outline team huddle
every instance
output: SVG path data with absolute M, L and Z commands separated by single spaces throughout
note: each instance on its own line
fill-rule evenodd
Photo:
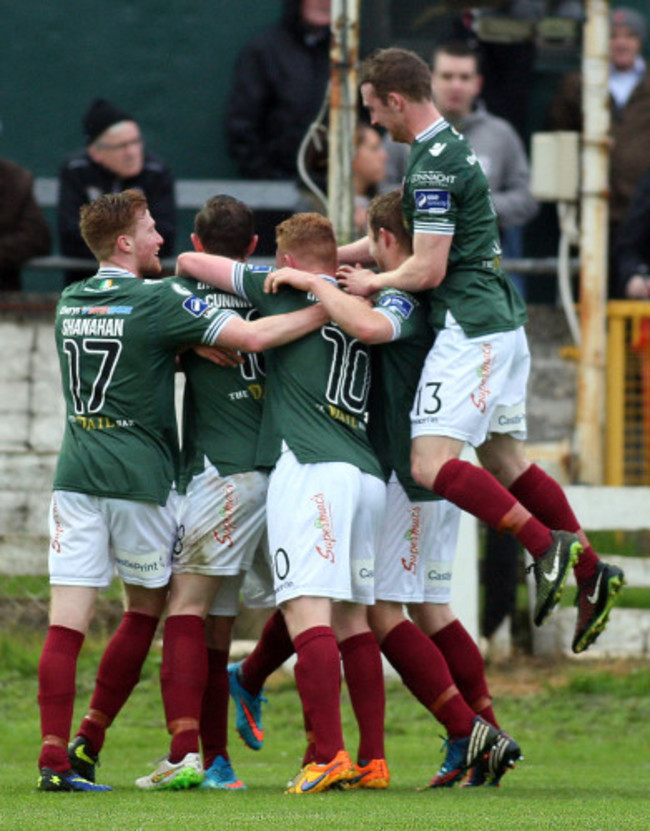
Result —
M 390 778 L 384 747 L 385 700 L 381 654 L 394 666 L 407 688 L 447 730 L 446 755 L 430 787 L 496 785 L 521 756 L 520 746 L 496 720 L 478 647 L 450 609 L 450 586 L 461 509 L 519 540 L 531 554 L 536 581 L 535 624 L 542 624 L 559 601 L 570 568 L 576 572 L 578 616 L 572 650 L 582 652 L 600 635 L 624 579 L 621 570 L 598 559 L 558 484 L 525 458 L 525 399 L 530 360 L 525 333 L 526 307 L 500 266 L 498 228 L 487 181 L 468 143 L 438 114 L 431 97 L 429 68 L 414 53 L 390 48 L 373 53 L 360 70 L 361 93 L 372 122 L 412 147 L 402 191 L 376 197 L 369 209 L 367 237 L 338 248 L 330 221 L 317 214 L 297 214 L 276 227 L 276 269 L 247 265 L 256 243 L 251 210 L 231 197 L 213 197 L 195 217 L 194 251 L 179 255 L 175 278 L 140 279 L 160 272 L 160 238 L 143 196 L 133 190 L 103 196 L 81 209 L 81 234 L 100 264 L 96 275 L 63 291 L 55 324 L 67 418 L 50 511 L 51 621 L 38 669 L 42 739 L 39 790 L 110 791 L 94 779 L 107 730 L 134 689 L 164 611 L 161 688 L 171 748 L 163 763 L 135 782 L 140 789 L 243 788 L 230 763 L 227 747 L 228 699 L 233 696 L 240 735 L 255 750 L 263 743 L 261 711 L 265 678 L 295 653 L 295 676 L 307 736 L 303 762 L 285 793 L 306 795 L 333 788 L 387 788 Z M 75 666 L 99 590 L 109 585 L 116 570 L 125 587 L 125 613 L 101 660 L 88 711 L 71 742 Z M 235 666 L 227 662 L 240 597 L 250 606 L 276 606 L 252 654 Z M 346 750 L 339 704 L 343 673 L 360 733 L 355 755 Z M 178 367 L 186 373 L 180 447 L 174 407 L 174 378 Z M 466 442 L 475 448 L 481 467 L 459 459 Z

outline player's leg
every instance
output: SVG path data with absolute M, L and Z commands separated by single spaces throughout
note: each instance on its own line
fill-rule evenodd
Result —
M 77 772 L 92 782 L 95 778 L 95 769 L 105 738 L 107 728 L 111 725 L 140 679 L 141 670 L 151 645 L 166 599 L 167 589 L 150 589 L 125 585 L 126 610 L 118 628 L 109 641 L 101 659 L 89 708 L 69 748 L 71 763 Z
M 288 630 L 292 638 L 297 657 L 295 672 L 296 683 L 302 704 L 305 725 L 309 725 L 313 738 L 313 762 L 305 766 L 293 780 L 286 793 L 313 793 L 318 792 L 351 775 L 351 763 L 344 746 L 340 707 L 340 693 L 341 679 L 339 650 L 331 623 L 331 599 L 320 597 L 299 597 L 286 601 L 283 606 Z
M 415 623 L 432 641 L 440 651 L 459 690 L 470 707 L 475 713 L 498 729 L 499 735 L 494 745 L 474 762 L 463 785 L 468 786 L 478 786 L 486 784 L 498 786 L 502 777 L 521 757 L 521 751 L 517 742 L 500 728 L 492 707 L 492 702 L 485 674 L 484 662 L 477 645 L 446 603 L 425 603 L 409 605 L 409 613 Z
M 182 530 L 175 552 L 168 613 L 163 636 L 163 652 L 161 672 L 161 688 L 168 730 L 172 736 L 168 760 L 150 776 L 138 779 L 136 785 L 145 788 L 184 788 L 200 784 L 203 778 L 203 768 L 199 751 L 199 742 L 202 705 L 209 676 L 208 652 L 206 647 L 204 621 L 224 577 L 236 577 L 245 566 L 263 532 L 267 477 L 257 472 L 223 477 L 209 464 L 203 472 L 193 479 L 180 506 L 178 524 Z
M 168 613 L 164 628 L 161 673 L 161 689 L 168 731 L 172 736 L 168 761 L 173 765 L 178 765 L 189 755 L 193 758 L 199 754 L 199 730 L 202 703 L 208 676 L 208 659 L 205 639 L 204 622 L 212 599 L 218 588 L 220 577 L 211 575 L 174 572 L 171 582 Z
M 205 772 L 205 778 L 201 784 L 202 788 L 229 790 L 242 790 L 246 787 L 233 771 L 227 747 L 229 688 L 227 666 L 233 628 L 236 615 L 221 613 L 236 610 L 238 590 L 242 580 L 235 578 L 224 578 L 217 596 L 220 600 L 219 608 L 215 608 L 214 603 L 205 621 L 205 632 L 208 662 L 208 670 L 207 681 L 201 707 L 200 732 Z M 232 584 L 224 594 L 230 596 L 234 591 L 233 609 L 227 609 L 222 591 L 227 584 Z
M 38 696 L 41 720 L 42 746 L 39 758 L 39 768 L 62 772 L 69 770 L 68 747 L 75 695 L 76 663 L 93 613 L 97 589 L 88 587 L 55 585 L 51 587 L 50 622 L 39 662 L 39 691 Z
M 83 776 L 93 779 L 96 764 L 105 739 L 105 731 L 112 723 L 137 684 L 166 601 L 172 549 L 176 535 L 175 501 L 173 496 L 166 505 L 107 498 L 101 500 L 102 513 L 109 533 L 111 560 L 115 562 L 125 590 L 125 613 L 118 628 L 111 638 L 102 656 L 89 708 L 69 749 L 72 766 Z
M 458 690 L 440 650 L 404 613 L 403 604 L 420 604 L 425 599 L 425 586 L 448 585 L 452 573 L 437 552 L 445 536 L 437 516 L 437 502 L 411 502 L 394 477 L 389 483 L 383 531 L 376 562 L 376 603 L 369 610 L 370 624 L 378 639 L 383 653 L 415 697 L 447 730 L 449 751 L 441 772 L 432 781 L 432 786 L 453 784 L 473 762 L 476 755 L 496 740 L 496 731 L 476 716 Z
M 38 789 L 48 791 L 111 790 L 106 786 L 97 785 L 79 776 L 71 768 L 68 751 L 75 696 L 76 667 L 79 653 L 92 618 L 98 589 L 110 583 L 111 565 L 109 561 L 104 523 L 92 500 L 81 494 L 54 492 L 51 503 L 49 517 L 50 534 L 49 569 L 51 586 L 50 621 L 38 668 L 38 697 L 40 713 L 42 743 L 38 764 L 40 772 Z
M 284 616 L 277 608 L 268 619 L 252 652 L 242 661 L 231 664 L 228 668 L 230 691 L 236 706 L 236 728 L 242 740 L 250 749 L 259 750 L 263 746 L 264 734 L 262 723 L 262 703 L 266 701 L 264 694 L 264 685 L 268 676 L 280 668 L 295 652 L 293 643 L 287 629 Z
M 263 746 L 264 736 L 262 721 L 262 704 L 267 701 L 264 695 L 264 685 L 268 676 L 280 668 L 294 653 L 293 644 L 286 628 L 283 614 L 276 606 L 266 529 L 255 551 L 252 563 L 245 575 L 241 593 L 243 602 L 249 608 L 273 609 L 252 652 L 242 661 L 231 664 L 228 668 L 230 691 L 236 710 L 236 727 L 240 737 L 248 747 L 257 751 Z
M 538 580 L 538 601 L 535 618 L 537 625 L 543 622 L 559 599 L 569 570 L 582 550 L 579 537 L 567 531 L 552 531 L 531 513 L 488 471 L 458 458 L 463 441 L 479 448 L 489 434 L 496 408 L 510 403 L 511 399 L 522 404 L 520 429 L 525 436 L 525 393 L 520 388 L 525 382 L 530 360 L 523 330 L 494 334 L 489 338 L 467 338 L 457 326 L 441 331 L 425 362 L 412 414 L 412 471 L 416 481 L 467 511 L 497 530 L 512 533 L 530 552 L 535 561 Z
M 302 769 L 289 788 L 288 793 L 316 793 L 351 773 L 351 763 L 344 748 L 340 709 L 340 655 L 331 623 L 332 600 L 351 600 L 349 556 L 352 521 L 361 490 L 359 471 L 344 463 L 299 464 L 291 451 L 285 451 L 270 477 L 267 508 L 269 545 L 274 569 L 275 592 L 297 655 L 295 675 L 305 720 L 313 732 L 315 761 Z
M 349 564 L 350 581 L 353 603 L 336 603 L 333 612 L 333 623 L 341 654 L 346 682 L 359 730 L 359 743 L 356 760 L 356 774 L 345 786 L 357 788 L 386 788 L 390 778 L 385 758 L 384 739 L 385 698 L 383 671 L 379 645 L 369 626 L 367 613 L 374 601 L 374 577 L 376 552 L 379 545 L 386 503 L 386 488 L 383 481 L 369 474 L 357 472 L 361 487 L 352 521 L 352 531 Z
M 574 567 L 574 572 L 578 588 L 576 599 L 578 615 L 572 647 L 575 652 L 581 652 L 590 646 L 604 629 L 611 609 L 624 583 L 624 576 L 622 570 L 599 559 L 574 513 L 563 489 L 557 482 L 538 466 L 526 460 L 523 443 L 510 436 L 493 433 L 484 445 L 477 450 L 481 463 L 497 477 L 524 506 L 549 527 L 554 530 L 563 529 L 574 533 L 579 537 L 583 550 Z
M 385 697 L 383 670 L 379 645 L 368 624 L 367 607 L 361 604 L 347 603 L 336 603 L 333 610 L 333 627 L 339 646 L 346 683 L 359 730 L 359 743 L 356 762 L 356 776 L 349 782 L 348 787 L 386 788 L 389 782 L 389 774 L 385 759 L 384 737 Z

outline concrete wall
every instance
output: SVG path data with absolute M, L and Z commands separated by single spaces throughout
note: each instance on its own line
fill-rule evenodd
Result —
M 17 314 L 0 318 L 0 342 L 3 359 L 0 363 L 0 573 L 11 574 L 45 573 L 46 569 L 47 511 L 54 467 L 62 433 L 64 418 L 63 402 L 59 387 L 58 368 L 50 313 L 22 316 Z

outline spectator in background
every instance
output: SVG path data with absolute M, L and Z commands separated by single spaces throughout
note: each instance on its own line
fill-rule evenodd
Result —
M 240 53 L 236 64 L 225 123 L 229 153 L 237 165 L 242 176 L 251 179 L 295 179 L 297 175 L 297 153 L 303 137 L 318 113 L 324 97 L 329 77 L 330 0 L 285 0 L 282 19 L 253 38 Z
M 355 232 L 358 237 L 365 235 L 367 228 L 368 207 L 372 198 L 377 195 L 379 186 L 386 178 L 386 164 L 388 155 L 380 134 L 375 128 L 366 123 L 360 122 L 357 126 L 355 134 L 355 153 L 352 164 L 353 182 L 355 197 Z
M 47 223 L 35 199 L 33 192 L 33 175 L 29 171 L 6 159 L 0 159 L 0 291 L 17 291 L 21 290 L 20 273 L 21 266 L 32 257 L 49 255 L 51 247 L 51 234 Z
M 128 113 L 105 99 L 94 99 L 82 121 L 87 147 L 68 157 L 61 168 L 59 178 L 58 227 L 60 251 L 65 256 L 92 260 L 92 255 L 82 238 L 79 229 L 79 213 L 81 206 L 92 201 L 102 194 L 120 192 L 126 189 L 137 189 L 144 193 L 157 228 L 164 240 L 160 250 L 160 257 L 173 257 L 176 225 L 176 212 L 173 177 L 167 165 L 158 157 L 146 150 L 138 123 Z M 94 274 L 91 265 L 88 272 L 71 271 L 65 274 L 65 285 Z
M 530 192 L 530 170 L 524 146 L 515 129 L 504 119 L 490 114 L 479 97 L 482 85 L 477 56 L 464 42 L 442 44 L 434 50 L 432 64 L 432 91 L 437 108 L 445 118 L 465 136 L 473 148 L 486 175 L 497 214 L 504 257 L 513 258 L 522 256 L 523 240 L 523 226 L 536 215 L 538 207 Z M 521 293 L 525 296 L 525 284 L 521 276 L 510 274 Z
M 632 199 L 627 213 L 619 228 L 614 244 L 613 258 L 615 269 L 613 288 L 612 293 L 614 297 L 630 299 L 650 300 L 650 171 L 642 177 Z
M 624 7 L 613 9 L 610 16 L 610 51 L 609 98 L 611 110 L 610 197 L 609 203 L 610 243 L 615 240 L 618 227 L 625 215 L 631 198 L 642 175 L 650 169 L 650 73 L 641 54 L 647 30 L 646 20 L 640 12 Z M 561 82 L 551 106 L 549 121 L 550 129 L 582 131 L 582 96 L 580 71 L 567 74 Z

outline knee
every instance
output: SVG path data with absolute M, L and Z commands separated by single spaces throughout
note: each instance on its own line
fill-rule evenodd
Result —
M 406 620 L 401 604 L 390 603 L 379 601 L 368 609 L 368 619 L 370 627 L 380 645 L 388 634 L 398 625 Z

